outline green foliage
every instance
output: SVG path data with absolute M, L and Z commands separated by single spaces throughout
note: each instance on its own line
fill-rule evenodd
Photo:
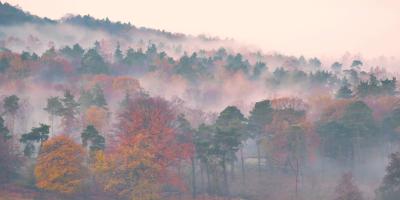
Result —
M 373 118 L 371 109 L 362 101 L 358 101 L 351 103 L 347 106 L 343 115 L 339 119 L 335 119 L 319 123 L 316 124 L 317 130 L 321 138 L 323 155 L 337 160 L 343 162 L 353 162 L 355 147 L 364 148 L 368 147 L 375 143 L 378 136 L 378 128 Z
M 19 98 L 15 95 L 10 95 L 12 96 L 7 96 L 3 101 L 4 114 L 5 113 L 9 113 L 13 115 L 14 114 L 15 114 L 19 107 Z
M 62 104 L 63 102 L 62 119 L 62 125 L 64 128 L 65 133 L 68 134 L 72 132 L 76 127 L 75 126 L 76 120 L 76 116 L 78 113 L 79 103 L 76 102 L 74 95 L 68 90 L 67 89 L 64 93 L 64 97 L 61 100 Z
M 91 106 L 95 106 L 105 108 L 107 107 L 107 102 L 105 98 L 104 93 L 100 85 L 96 84 L 91 90 L 81 90 L 80 96 L 78 102 L 80 106 L 81 110 L 85 110 Z
M 351 63 L 351 68 L 361 68 L 359 67 L 363 65 L 363 62 L 359 60 L 353 60 L 352 65 Z
M 94 152 L 98 150 L 104 150 L 105 148 L 105 138 L 101 135 L 99 133 L 93 125 L 88 125 L 85 130 L 81 133 L 81 137 L 83 146 L 86 147 L 88 146 L 88 143 L 90 143 L 89 148 L 91 152 Z
M 357 95 L 362 98 L 364 97 L 371 96 L 375 96 L 384 95 L 393 96 L 397 93 L 396 88 L 396 82 L 397 82 L 396 78 L 390 79 L 381 80 L 377 80 L 376 76 L 375 76 L 371 74 L 370 77 L 369 81 L 361 81 L 357 87 Z
M 337 91 L 336 96 L 336 98 L 343 99 L 349 99 L 353 97 L 353 93 L 351 89 L 346 85 L 344 85 Z
M 4 120 L 1 116 L 0 118 L 0 134 L 4 140 L 7 140 L 12 138 L 12 135 L 10 135 L 10 131 L 8 129 L 5 125 L 4 123 L 6 122 Z
M 34 150 L 35 150 L 34 145 L 31 143 L 40 143 L 40 147 L 41 146 L 43 145 L 41 144 L 49 138 L 49 126 L 44 124 L 40 124 L 40 125 L 41 126 L 32 128 L 30 132 L 28 133 L 23 134 L 20 139 L 20 142 L 25 144 L 24 154 L 27 156 L 31 156 L 32 155 Z
M 96 49 L 89 49 L 83 56 L 82 60 L 81 61 L 81 66 L 80 70 L 82 73 L 95 74 L 105 74 L 109 73 L 109 69 L 107 64 L 102 57 L 97 51 Z
M 51 97 L 47 99 L 47 106 L 43 109 L 51 115 L 56 116 L 61 116 L 64 109 L 64 108 L 61 101 L 60 101 L 59 97 Z
M 247 128 L 250 133 L 250 136 L 254 138 L 259 138 L 256 140 L 259 140 L 265 130 L 265 126 L 270 123 L 272 122 L 273 114 L 273 110 L 271 106 L 271 102 L 268 100 L 262 100 L 264 101 L 257 102 L 253 108 L 250 112 Z
M 340 72 L 342 68 L 342 64 L 338 62 L 334 62 L 331 66 L 331 70 L 336 72 Z
M 254 67 L 253 72 L 253 79 L 258 79 L 261 75 L 267 68 L 265 63 L 263 62 L 257 62 Z
M 231 159 L 236 158 L 235 153 L 238 151 L 242 141 L 246 119 L 237 107 L 233 106 L 229 106 L 223 110 L 218 117 L 215 125 L 216 129 L 215 136 L 215 147 L 214 151 L 222 156 L 227 156 Z
M 118 43 L 114 53 L 114 62 L 118 64 L 122 62 L 123 60 L 123 56 L 122 52 L 120 48 L 120 44 Z
M 397 152 L 390 155 L 390 160 L 389 164 L 386 169 L 386 174 L 383 179 L 383 181 L 381 185 L 377 191 L 377 195 L 379 200 L 396 200 L 399 198 L 400 194 L 400 153 L 398 152 Z
M 308 62 L 310 66 L 317 69 L 321 67 L 321 63 L 319 59 L 317 58 L 310 58 Z
M 1 57 L 3 58 L 0 58 L 0 72 L 3 73 L 10 67 L 10 59 L 5 57 Z
M 245 60 L 241 54 L 236 54 L 235 56 L 231 55 L 228 56 L 226 62 L 227 60 L 227 63 L 226 68 L 231 72 L 236 72 L 241 71 L 247 74 L 249 69 L 249 64 L 247 60 Z

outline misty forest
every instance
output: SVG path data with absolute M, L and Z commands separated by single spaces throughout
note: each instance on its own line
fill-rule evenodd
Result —
M 253 47 L 242 45 L 234 40 L 203 35 L 195 36 L 136 26 L 132 24 L 95 18 L 89 15 L 68 15 L 58 20 L 39 17 L 7 3 L 0 3 L 0 200 L 107 200 L 111 199 L 132 200 L 240 200 L 400 200 L 400 101 L 395 62 L 391 58 L 367 59 L 360 55 L 348 53 L 337 59 L 286 55 L 279 53 L 266 53 Z

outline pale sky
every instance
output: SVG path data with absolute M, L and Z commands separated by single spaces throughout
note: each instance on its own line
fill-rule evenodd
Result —
M 215 36 L 234 38 L 235 40 L 262 48 L 265 52 L 274 51 L 294 55 L 319 56 L 339 56 L 347 52 L 355 54 L 359 53 L 368 57 L 377 57 L 382 55 L 400 57 L 400 0 L 141 0 L 40 0 L 6 0 L 13 5 L 17 4 L 25 10 L 37 15 L 57 19 L 68 13 L 77 14 L 89 14 L 98 18 L 108 17 L 112 20 L 128 21 L 137 26 L 142 26 L 195 35 L 204 34 Z

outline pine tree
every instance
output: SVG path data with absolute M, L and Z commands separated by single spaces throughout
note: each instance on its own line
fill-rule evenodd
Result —
M 390 155 L 390 160 L 389 164 L 386 169 L 386 174 L 383 179 L 383 181 L 380 187 L 377 191 L 378 196 L 380 200 L 398 200 L 400 196 L 400 152 L 398 152 Z
M 66 90 L 64 94 L 64 96 L 61 100 L 64 108 L 62 114 L 62 123 L 64 130 L 65 134 L 71 134 L 74 130 L 76 127 L 76 116 L 78 113 L 79 104 L 75 101 L 74 97 L 69 90 Z
M 51 98 L 47 99 L 47 106 L 43 109 L 50 114 L 51 128 L 51 134 L 54 134 L 54 117 L 57 116 L 61 116 L 64 108 L 60 100 L 59 101 L 59 97 L 49 97 Z
M 41 123 L 39 127 L 35 127 L 31 129 L 31 132 L 23 134 L 20 140 L 20 142 L 24 143 L 25 145 L 24 154 L 29 157 L 30 156 L 32 155 L 34 150 L 35 150 L 33 143 L 33 142 L 40 143 L 40 149 L 42 146 L 43 142 L 47 140 L 49 137 L 49 126 Z
M 120 48 L 120 44 L 118 42 L 116 49 L 114 53 L 114 63 L 116 64 L 120 64 L 123 60 L 123 56 L 122 52 Z
M 104 93 L 100 85 L 96 84 L 93 88 L 92 90 L 93 100 L 93 105 L 104 108 L 108 105 L 107 104 L 104 94 Z

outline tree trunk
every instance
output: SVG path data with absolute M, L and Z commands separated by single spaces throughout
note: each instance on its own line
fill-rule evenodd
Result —
M 244 187 L 245 184 L 245 166 L 243 152 L 243 148 L 240 148 L 241 165 L 242 179 L 242 183 Z
M 207 178 L 207 194 L 210 194 L 211 187 L 210 186 L 210 171 L 208 162 L 204 163 L 206 164 L 206 168 Z
M 52 113 L 50 118 L 51 122 L 51 136 L 55 135 L 54 134 L 54 116 Z
M 260 150 L 260 141 L 258 141 L 256 142 L 257 150 L 257 163 L 259 178 L 261 175 L 261 157 L 260 153 L 261 155 Z
M 223 175 L 224 189 L 224 195 L 230 196 L 229 195 L 229 189 L 227 176 L 226 163 L 226 157 L 224 153 L 222 160 Z
M 295 187 L 295 199 L 297 200 L 298 198 L 298 190 L 299 174 L 299 162 L 297 158 L 296 159 L 296 178 L 295 182 L 296 180 Z
M 195 158 L 193 157 L 191 158 L 192 170 L 192 198 L 195 199 L 196 199 L 196 182 L 195 167 Z
M 204 166 L 203 164 L 200 160 L 200 189 L 198 189 L 202 192 L 204 192 L 204 168 L 203 170 Z

